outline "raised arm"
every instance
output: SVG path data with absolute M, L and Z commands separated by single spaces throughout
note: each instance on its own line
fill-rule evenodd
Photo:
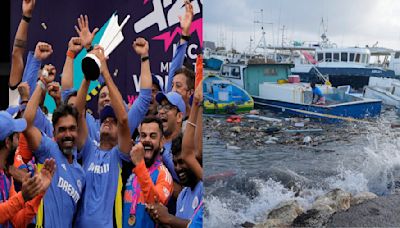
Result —
M 62 91 L 64 91 L 73 88 L 73 63 L 74 59 L 78 53 L 82 50 L 82 39 L 78 37 L 72 37 L 69 42 L 68 45 L 68 49 L 66 55 L 65 63 L 64 63 L 62 75 L 61 80 Z
M 106 84 L 108 88 L 112 107 L 115 113 L 117 120 L 118 135 L 118 139 L 119 149 L 124 153 L 129 154 L 131 147 L 131 141 L 130 132 L 128 124 L 128 115 L 126 111 L 123 99 L 121 95 L 112 78 L 108 69 L 106 58 L 104 55 L 104 49 L 97 45 L 93 51 L 93 52 L 99 59 L 101 63 L 101 67 L 100 71 L 104 78 Z
M 57 82 L 51 82 L 47 87 L 48 92 L 51 97 L 53 98 L 56 105 L 56 107 L 58 107 L 60 106 L 62 102 L 61 95 L 61 91 L 60 84 Z
M 128 117 L 130 133 L 133 134 L 133 133 L 145 116 L 148 110 L 151 99 L 152 80 L 149 59 L 149 47 L 148 42 L 142 38 L 138 38 L 133 42 L 132 46 L 135 51 L 141 58 L 141 66 L 140 87 L 140 91 L 139 96 L 132 106 L 128 113 Z
M 27 105 L 26 109 L 24 113 L 24 117 L 27 123 L 27 128 L 23 133 L 27 140 L 30 147 L 32 151 L 36 151 L 39 147 L 42 137 L 40 131 L 34 126 L 34 122 L 36 114 L 36 112 L 41 100 L 44 95 L 46 91 L 47 85 L 48 84 L 54 81 L 55 74 L 49 73 L 48 77 L 39 76 L 41 77 L 37 84 L 32 96 Z M 46 65 L 43 70 L 50 71 L 51 73 L 52 66 Z
M 190 32 L 191 25 L 193 18 L 194 13 L 193 12 L 193 7 L 190 2 L 189 0 L 185 0 L 185 13 L 183 16 L 179 16 L 180 26 L 182 30 L 182 35 L 180 40 L 180 44 L 186 43 L 188 42 L 187 37 L 190 37 L 191 33 Z
M 198 104 L 202 103 L 203 96 L 202 91 L 202 87 L 200 86 L 195 90 L 194 103 L 192 106 L 191 111 L 184 134 L 182 142 L 182 157 L 185 162 L 189 167 L 195 174 L 197 178 L 202 179 L 203 174 L 203 170 L 200 164 L 196 158 L 195 143 L 194 145 L 195 138 L 195 134 L 197 126 L 196 123 L 199 116 L 199 112 L 201 110 Z M 198 138 L 203 136 L 197 135 Z M 199 131 L 198 134 L 202 134 Z
M 171 91 L 173 86 L 172 84 L 173 78 L 177 69 L 181 68 L 183 64 L 185 56 L 185 52 L 187 48 L 187 44 L 190 36 L 190 27 L 192 22 L 193 16 L 193 8 L 191 4 L 188 0 L 186 0 L 185 3 L 185 13 L 184 15 L 179 17 L 181 29 L 182 29 L 182 35 L 180 40 L 180 44 L 177 48 L 176 52 L 172 60 L 169 72 L 168 73 L 168 77 L 167 88 L 166 92 L 170 92 Z
M 15 88 L 21 81 L 24 68 L 23 55 L 24 55 L 27 44 L 29 21 L 32 15 L 35 5 L 36 0 L 22 0 L 22 10 L 23 18 L 26 18 L 20 21 L 15 38 L 12 53 L 12 62 L 10 74 L 9 83 L 10 88 Z
M 78 119 L 78 132 L 77 147 L 79 151 L 84 145 L 87 139 L 88 135 L 88 127 L 86 121 L 86 98 L 88 90 L 90 85 L 90 81 L 89 81 L 84 78 L 82 81 L 81 87 L 78 91 L 75 106 L 78 111 L 79 114 Z
M 63 91 L 73 88 L 73 61 L 75 57 L 82 50 L 82 46 L 89 50 L 90 47 L 96 32 L 99 30 L 96 28 L 90 33 L 89 26 L 89 21 L 87 15 L 83 16 L 81 14 L 77 21 L 79 25 L 74 27 L 79 37 L 75 37 L 70 40 L 68 48 L 67 55 L 64 66 L 63 71 L 61 83 Z

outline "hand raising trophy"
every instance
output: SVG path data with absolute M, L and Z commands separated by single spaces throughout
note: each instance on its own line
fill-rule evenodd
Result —
M 124 38 L 122 33 L 122 29 L 129 19 L 131 15 L 127 15 L 121 25 L 118 25 L 118 15 L 113 14 L 105 31 L 103 36 L 100 41 L 98 45 L 104 48 L 104 52 L 105 56 L 109 56 L 114 49 L 122 42 Z M 97 80 L 100 74 L 100 70 L 101 64 L 99 59 L 92 53 L 88 53 L 82 60 L 82 70 L 86 79 L 89 80 Z

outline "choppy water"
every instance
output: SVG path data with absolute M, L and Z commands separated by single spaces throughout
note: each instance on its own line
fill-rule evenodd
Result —
M 399 120 L 393 111 L 388 111 L 377 121 L 366 126 L 367 132 L 359 136 L 353 137 L 351 141 L 333 142 L 323 146 L 326 150 L 318 150 L 293 146 L 271 145 L 261 150 L 253 149 L 251 143 L 245 148 L 238 150 L 226 149 L 225 142 L 218 139 L 218 134 L 206 129 L 205 138 L 203 142 L 205 176 L 210 178 L 205 180 L 206 192 L 205 204 L 207 209 L 204 227 L 238 227 L 246 221 L 255 223 L 263 221 L 266 217 L 267 213 L 281 202 L 288 200 L 296 199 L 305 209 L 309 208 L 317 196 L 321 195 L 334 188 L 340 188 L 355 194 L 362 191 L 369 191 L 381 195 L 390 194 L 400 184 L 400 129 L 391 129 L 390 122 Z M 347 124 L 335 126 L 343 129 L 356 126 Z

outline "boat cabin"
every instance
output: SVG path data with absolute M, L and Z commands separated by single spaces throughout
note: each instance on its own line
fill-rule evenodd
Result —
M 221 67 L 221 77 L 225 78 L 242 88 L 246 90 L 250 95 L 255 96 L 259 96 L 259 85 L 265 82 L 277 82 L 280 80 L 288 80 L 288 77 L 291 73 L 290 69 L 294 66 L 293 64 L 283 63 L 262 63 L 260 64 L 223 64 Z
M 342 48 L 344 49 L 337 48 L 331 49 L 324 49 L 316 50 L 316 59 L 319 63 L 328 62 L 336 62 L 353 63 L 366 65 L 369 64 L 370 55 L 370 51 L 366 48 Z

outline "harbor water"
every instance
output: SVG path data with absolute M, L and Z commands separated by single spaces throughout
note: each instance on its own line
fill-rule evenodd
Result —
M 280 203 L 289 200 L 297 200 L 305 210 L 309 209 L 317 197 L 322 195 L 333 189 L 338 188 L 353 194 L 367 191 L 372 192 L 380 196 L 393 194 L 400 185 L 400 128 L 396 128 L 396 122 L 400 120 L 394 109 L 386 108 L 382 113 L 381 117 L 363 122 L 357 122 L 333 124 L 316 123 L 312 121 L 304 124 L 323 129 L 311 135 L 311 138 L 325 138 L 318 143 L 310 144 L 296 143 L 290 143 L 295 135 L 279 135 L 276 143 L 255 142 L 255 134 L 237 130 L 236 134 L 226 134 L 230 131 L 224 117 L 204 117 L 204 162 L 206 195 L 205 200 L 206 210 L 204 227 L 239 227 L 246 222 L 253 223 L 259 223 L 265 221 L 269 212 Z M 255 122 L 255 128 L 263 126 L 262 122 Z M 303 133 L 295 137 L 305 138 L 308 133 Z M 247 123 L 243 121 L 238 126 L 244 128 Z

